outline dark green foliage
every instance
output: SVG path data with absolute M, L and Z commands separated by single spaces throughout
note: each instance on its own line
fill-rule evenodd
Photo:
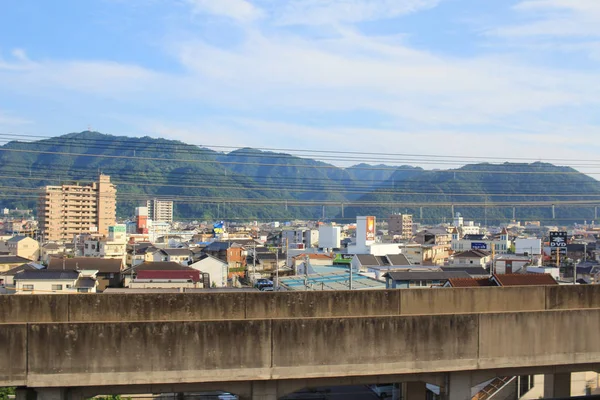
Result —
M 354 219 L 356 215 L 375 215 L 382 218 L 393 212 L 407 212 L 419 217 L 420 209 L 405 203 L 424 204 L 423 222 L 437 222 L 451 218 L 451 206 L 427 207 L 430 203 L 501 202 L 517 204 L 517 218 L 548 220 L 551 216 L 551 207 L 523 207 L 518 204 L 528 201 L 556 201 L 557 219 L 590 220 L 595 216 L 593 206 L 579 207 L 564 207 L 557 204 L 562 200 L 591 199 L 585 194 L 600 194 L 600 182 L 569 168 L 540 163 L 528 164 L 476 164 L 450 171 L 427 171 L 409 166 L 395 167 L 361 164 L 345 169 L 310 159 L 246 148 L 227 153 L 222 153 L 177 141 L 163 139 L 119 137 L 86 131 L 30 143 L 13 141 L 0 148 L 0 207 L 36 209 L 37 189 L 45 185 L 76 181 L 89 182 L 96 180 L 100 172 L 110 175 L 118 190 L 118 216 L 132 217 L 134 208 L 143 204 L 147 198 L 156 197 L 175 198 L 175 219 L 280 220 L 299 218 L 322 218 L 324 202 L 326 219 L 341 219 L 341 207 L 344 202 L 344 220 Z M 512 207 L 458 207 L 454 209 L 470 219 L 485 221 L 506 220 L 512 216 Z M 393 203 L 393 205 L 349 206 L 352 201 Z M 294 199 L 304 204 L 293 204 Z M 570 198 L 564 194 L 578 195 Z

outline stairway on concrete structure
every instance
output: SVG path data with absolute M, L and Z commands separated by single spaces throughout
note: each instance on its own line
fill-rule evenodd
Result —
M 504 388 L 513 380 L 517 377 L 496 377 L 491 381 L 480 391 L 473 396 L 471 400 L 489 400 L 494 399 L 494 396 L 500 392 Z

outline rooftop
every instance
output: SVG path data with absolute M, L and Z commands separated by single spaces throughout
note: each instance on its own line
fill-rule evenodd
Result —
M 48 268 L 50 270 L 61 270 L 65 269 L 72 270 L 98 270 L 99 273 L 119 273 L 122 268 L 122 259 L 110 259 L 90 257 L 76 257 L 72 258 L 54 257 L 50 257 Z
M 552 285 L 559 285 L 550 274 L 544 274 L 528 273 L 526 274 L 494 274 L 492 278 L 501 286 L 529 286 Z
M 318 290 L 348 290 L 350 283 L 350 276 L 348 271 L 339 270 L 334 272 L 318 273 L 312 274 L 307 277 L 301 276 L 295 276 L 280 278 L 280 284 L 291 291 Z M 353 274 L 352 279 L 352 290 L 362 290 L 385 289 L 384 283 L 360 274 Z
M 25 270 L 15 275 L 14 278 L 15 281 L 20 280 L 76 280 L 79 276 L 79 272 L 72 270 Z

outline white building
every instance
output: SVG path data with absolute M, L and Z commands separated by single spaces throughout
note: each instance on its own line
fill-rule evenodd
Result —
M 156 222 L 164 222 L 169 223 L 173 222 L 173 201 L 163 200 L 158 199 L 154 198 L 154 199 L 147 200 L 147 204 L 148 214 L 149 218 Z
M 515 254 L 523 254 L 542 255 L 542 243 L 541 239 L 535 238 L 516 238 L 515 241 Z
M 228 264 L 225 262 L 215 257 L 207 255 L 205 257 L 194 263 L 189 266 L 203 273 L 208 273 L 210 281 L 211 286 L 222 287 L 227 287 Z
M 376 218 L 373 216 L 357 216 L 356 233 L 356 240 L 354 244 L 348 246 L 348 253 L 357 254 L 370 254 L 370 246 L 376 242 Z
M 511 247 L 511 243 L 506 229 L 503 229 L 500 234 L 499 238 L 489 238 L 484 235 L 466 235 L 461 238 L 457 229 L 455 228 L 452 233 L 451 249 L 455 252 L 460 252 L 470 250 L 484 250 L 489 252 L 493 252 L 497 254 L 507 254 Z
M 19 273 L 14 276 L 15 294 L 37 294 L 84 293 L 96 293 L 98 282 L 96 281 L 98 270 L 91 271 L 49 270 L 26 270 Z
M 282 231 L 282 245 L 286 246 L 286 245 L 290 248 L 305 249 L 314 247 L 318 244 L 319 238 L 319 231 L 317 230 L 302 228 L 299 229 L 285 230 Z
M 319 248 L 326 249 L 339 249 L 341 246 L 341 227 L 337 226 L 325 225 L 320 225 L 318 232 L 318 240 Z
M 89 235 L 84 241 L 82 255 L 86 257 L 108 258 L 115 259 L 121 259 L 125 260 L 126 254 L 126 225 L 115 225 L 108 227 L 108 237 L 97 235 Z

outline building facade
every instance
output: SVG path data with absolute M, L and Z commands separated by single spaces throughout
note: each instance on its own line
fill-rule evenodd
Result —
M 169 223 L 173 222 L 173 201 L 163 200 L 158 199 L 153 199 L 147 200 L 147 205 L 148 215 L 153 221 L 158 222 L 164 222 Z
M 71 241 L 76 235 L 94 232 L 107 235 L 109 226 L 115 225 L 116 217 L 116 186 L 110 182 L 110 176 L 100 174 L 97 182 L 86 185 L 78 185 L 46 186 L 42 191 L 38 204 L 38 215 L 40 227 L 39 231 L 43 236 L 44 240 L 59 241 Z
M 405 240 L 409 240 L 413 235 L 413 216 L 408 214 L 394 214 L 389 216 L 388 221 L 388 229 L 389 235 L 396 236 L 400 236 L 400 239 Z

